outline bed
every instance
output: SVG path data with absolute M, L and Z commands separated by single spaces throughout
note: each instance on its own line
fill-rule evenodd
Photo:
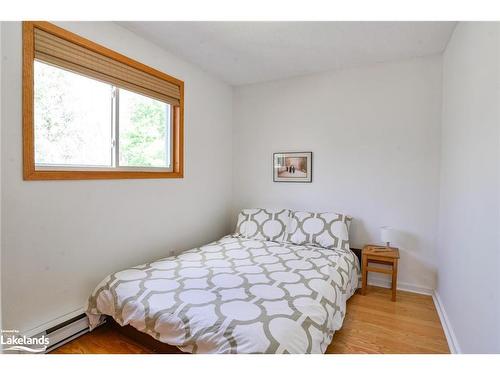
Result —
M 109 316 L 122 326 L 129 325 L 163 343 L 176 346 L 184 352 L 197 353 L 324 353 L 336 330 L 340 329 L 346 312 L 346 301 L 352 296 L 359 284 L 360 268 L 358 259 L 348 246 L 328 248 L 307 244 L 296 244 L 283 240 L 279 241 L 236 233 L 201 247 L 189 250 L 177 255 L 117 272 L 106 277 L 95 289 L 88 301 L 87 313 L 91 329 L 95 328 L 105 316 Z

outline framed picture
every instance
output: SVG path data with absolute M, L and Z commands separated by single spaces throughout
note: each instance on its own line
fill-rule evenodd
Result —
M 273 182 L 312 182 L 312 152 L 289 152 L 285 153 L 273 153 Z

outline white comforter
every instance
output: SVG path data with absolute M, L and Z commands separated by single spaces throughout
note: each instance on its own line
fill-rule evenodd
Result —
M 122 325 L 128 324 L 162 342 L 179 347 L 183 351 L 198 353 L 323 353 L 331 342 L 334 332 L 341 328 L 346 309 L 346 302 L 358 286 L 360 271 L 358 259 L 350 250 L 333 250 L 310 246 L 301 246 L 227 236 L 220 240 L 178 255 L 118 272 L 107 277 L 98 285 L 89 299 L 87 312 L 92 330 L 98 323 L 102 315 L 109 315 Z

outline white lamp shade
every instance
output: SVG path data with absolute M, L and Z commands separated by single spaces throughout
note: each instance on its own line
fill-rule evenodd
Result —
M 397 233 L 394 228 L 387 226 L 383 226 L 385 227 L 381 227 L 381 241 L 385 243 L 397 242 Z

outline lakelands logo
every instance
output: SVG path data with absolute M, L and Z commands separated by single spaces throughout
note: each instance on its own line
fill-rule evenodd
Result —
M 2 330 L 0 337 L 0 343 L 2 346 L 4 352 L 18 352 L 39 353 L 44 352 L 49 344 L 49 338 L 44 335 L 37 337 L 29 337 L 24 335 L 20 335 L 18 330 Z

